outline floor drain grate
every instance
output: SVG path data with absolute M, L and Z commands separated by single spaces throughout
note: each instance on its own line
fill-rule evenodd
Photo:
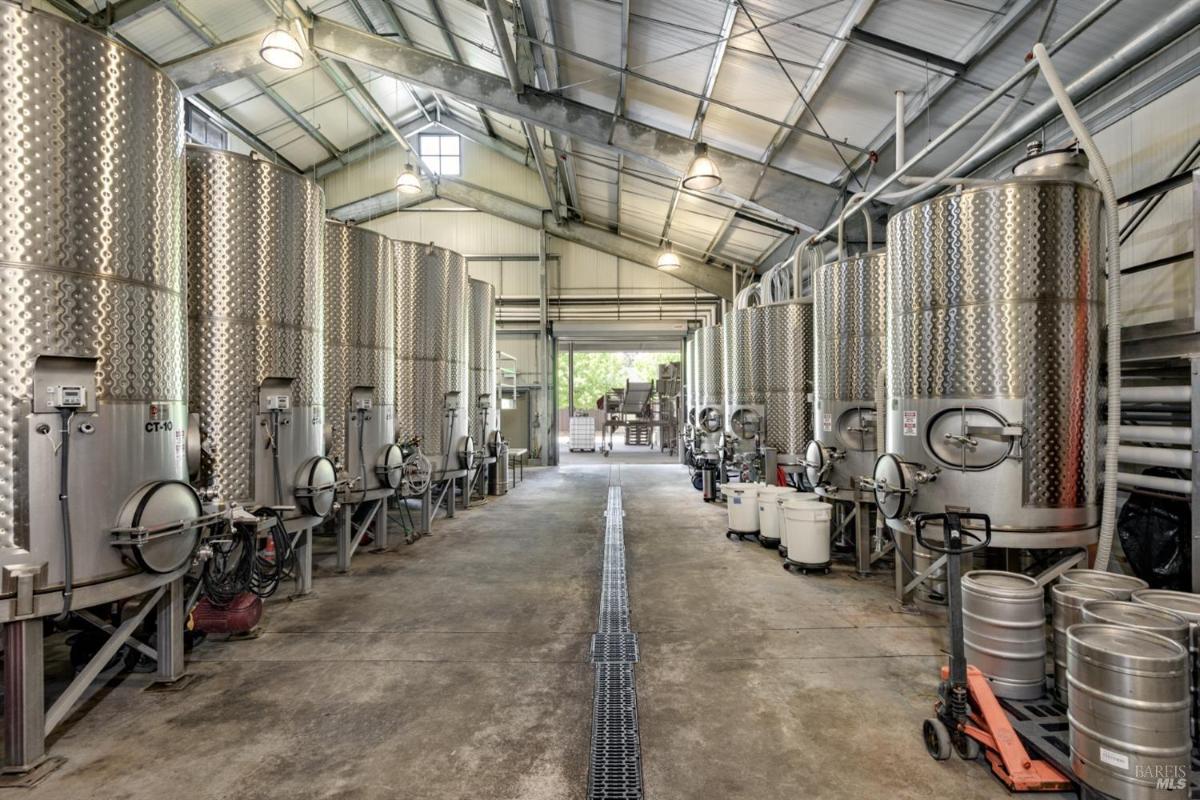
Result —
M 608 496 L 598 631 L 591 639 L 590 659 L 594 665 L 592 745 L 589 767 L 588 800 L 641 800 L 644 796 L 642 778 L 640 744 L 633 665 L 639 658 L 637 635 L 630 628 L 628 588 L 626 580 L 622 498 L 620 486 L 610 486 Z

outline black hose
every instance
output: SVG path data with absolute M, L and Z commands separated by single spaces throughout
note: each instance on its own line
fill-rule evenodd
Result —
M 64 586 L 63 591 L 63 610 L 57 619 L 62 620 L 69 616 L 73 592 L 73 549 L 68 491 L 69 485 L 69 458 L 70 424 L 75 412 L 70 409 L 60 409 L 62 424 L 60 446 L 60 488 L 59 497 L 63 543 Z

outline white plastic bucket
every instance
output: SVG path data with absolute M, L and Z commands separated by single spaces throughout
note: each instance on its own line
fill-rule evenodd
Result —
M 727 498 L 728 532 L 746 535 L 757 534 L 759 530 L 759 518 L 757 498 L 759 492 L 766 485 L 758 483 L 729 483 L 722 486 L 722 491 Z
M 783 539 L 788 561 L 801 566 L 822 567 L 831 563 L 830 533 L 832 507 L 828 504 L 804 498 L 790 498 L 780 502 L 783 527 Z
M 781 510 L 779 504 L 781 500 L 799 494 L 793 487 L 768 485 L 761 488 L 758 493 L 757 497 L 759 520 L 759 539 L 774 543 L 780 541 L 782 534 L 782 525 Z

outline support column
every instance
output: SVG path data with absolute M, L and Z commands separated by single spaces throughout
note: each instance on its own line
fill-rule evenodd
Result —
M 907 532 L 903 533 L 895 531 L 896 552 L 895 563 L 896 595 L 897 599 L 901 604 L 906 606 L 912 604 L 912 593 L 904 591 L 905 586 L 916 576 L 904 565 L 913 563 L 914 536 Z
M 457 504 L 456 499 L 458 481 L 457 477 L 449 480 L 445 491 L 447 511 L 447 518 L 454 518 Z
M 419 535 L 429 535 L 431 532 L 432 519 L 433 485 L 432 479 L 427 486 L 421 500 L 420 525 Z
M 5 693 L 4 726 L 4 772 L 26 772 L 43 760 L 45 753 L 44 666 L 43 651 L 43 621 L 39 618 L 4 623 L 5 654 L 4 659 Z
M 184 644 L 185 616 L 185 595 L 182 575 L 168 584 L 164 593 L 158 602 L 156 610 L 157 636 L 156 648 L 157 656 L 157 664 L 156 683 L 173 683 L 184 677 L 185 667 Z

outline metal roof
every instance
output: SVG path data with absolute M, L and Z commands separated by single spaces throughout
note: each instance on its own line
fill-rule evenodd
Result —
M 808 220 L 787 215 L 765 177 L 738 192 L 679 193 L 678 174 L 669 163 L 632 157 L 618 145 L 563 136 L 534 117 L 532 134 L 520 120 L 454 96 L 454 86 L 436 92 L 388 76 L 389 64 L 352 64 L 352 74 L 395 126 L 437 119 L 531 165 L 542 158 L 557 206 L 586 223 L 651 243 L 669 239 L 680 253 L 721 263 L 756 264 L 794 232 L 819 228 L 833 211 L 852 167 L 861 179 L 869 150 L 880 150 L 879 172 L 890 171 L 895 90 L 908 93 L 908 137 L 917 142 L 937 133 L 1020 67 L 1052 3 L 1049 41 L 1094 9 L 1094 0 L 706 0 L 523 0 L 495 0 L 523 83 L 673 136 L 706 141 L 714 148 L 789 176 L 835 187 Z M 388 133 L 347 87 L 331 58 L 321 57 L 294 74 L 267 67 L 198 94 L 207 107 L 299 169 L 328 175 L 369 146 L 391 146 Z M 286 0 L 290 6 L 500 77 L 507 73 L 484 0 Z M 288 10 L 280 0 L 113 0 L 111 30 L 163 64 L 263 30 Z M 1106 13 L 1055 58 L 1061 72 L 1069 82 L 1174 6 L 1176 0 L 1125 0 Z M 922 170 L 933 171 L 978 138 L 1003 107 L 1002 103 L 962 132 Z M 106 14 L 105 0 L 47 0 L 60 8 Z M 1025 102 L 1027 108 L 1047 97 L 1045 87 L 1035 82 Z

